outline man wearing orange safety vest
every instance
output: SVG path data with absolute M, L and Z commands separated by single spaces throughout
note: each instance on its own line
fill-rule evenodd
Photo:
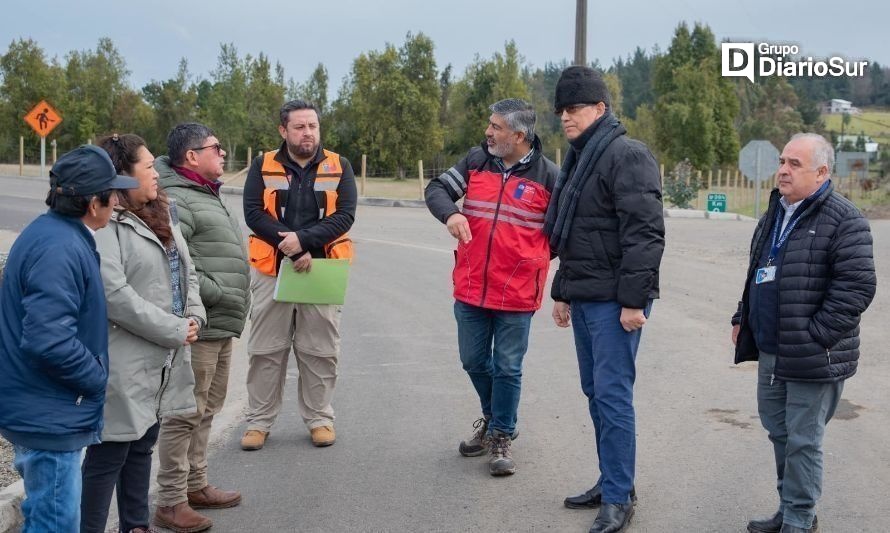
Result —
M 515 466 L 510 450 L 511 442 L 515 438 L 523 359 L 526 352 L 532 315 L 540 307 L 551 256 L 548 239 L 543 232 L 545 215 L 559 169 L 543 155 L 540 142 L 535 133 L 536 113 L 530 104 L 518 99 L 506 99 L 493 104 L 484 144 L 470 150 L 466 157 L 428 185 L 425 196 L 427 205 L 433 215 L 446 225 L 450 234 L 458 240 L 453 275 L 455 305 L 460 359 L 479 397 L 483 416 L 475 422 L 473 437 L 459 444 L 459 452 L 465 456 L 478 456 L 489 452 L 489 474 L 496 476 L 514 474 Z M 463 201 L 462 210 L 455 204 L 461 197 Z
M 255 158 L 248 173 L 243 196 L 245 221 L 253 233 L 249 238 L 249 259 L 251 266 L 251 290 L 253 302 L 248 350 L 250 358 L 247 385 L 249 400 L 246 431 L 241 442 L 243 450 L 261 449 L 281 408 L 288 361 L 292 348 L 298 365 L 298 408 L 315 446 L 329 446 L 335 442 L 334 415 L 331 403 L 336 381 L 340 341 L 339 329 L 341 308 L 337 305 L 296 304 L 272 301 L 277 274 L 284 256 L 291 257 L 295 271 L 310 271 L 313 258 L 352 258 L 353 249 L 347 233 L 354 221 L 357 194 L 353 171 L 348 160 L 321 147 L 318 111 L 313 104 L 294 99 L 281 107 L 279 132 L 284 141 L 279 149 Z

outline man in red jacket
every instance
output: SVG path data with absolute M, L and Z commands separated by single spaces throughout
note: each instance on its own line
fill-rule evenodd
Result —
M 483 416 L 474 423 L 475 432 L 471 438 L 460 443 L 459 452 L 465 456 L 479 456 L 490 450 L 489 471 L 494 476 L 514 474 L 516 468 L 509 449 L 515 432 L 521 385 L 522 362 L 527 349 L 531 317 L 540 306 L 550 260 L 548 238 L 542 233 L 544 218 L 558 171 L 556 165 L 541 154 L 541 144 L 534 131 L 536 115 L 531 105 L 519 99 L 506 99 L 489 106 L 492 112 L 482 145 L 471 149 L 461 161 L 430 183 L 425 192 L 427 206 L 457 240 L 456 262 L 453 274 L 455 303 L 454 310 L 458 328 L 458 345 L 461 361 L 479 397 Z M 462 210 L 454 202 L 464 197 Z

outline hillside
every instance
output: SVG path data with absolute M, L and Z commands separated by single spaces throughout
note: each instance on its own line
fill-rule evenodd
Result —
M 854 135 L 863 132 L 884 147 L 890 145 L 890 110 L 874 108 L 864 108 L 862 114 L 856 115 L 850 115 L 850 121 L 845 130 L 845 134 Z M 842 114 L 823 114 L 822 118 L 825 123 L 826 130 L 840 134 L 841 128 Z

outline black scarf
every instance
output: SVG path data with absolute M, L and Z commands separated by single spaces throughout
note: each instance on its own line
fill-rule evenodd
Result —
M 625 129 L 611 112 L 607 110 L 605 114 L 580 137 L 589 137 L 583 147 L 569 150 L 561 168 L 546 214 L 544 232 L 550 236 L 550 246 L 558 255 L 563 252 L 568 237 L 580 194 L 598 161 L 610 143 L 618 137 L 626 133 Z

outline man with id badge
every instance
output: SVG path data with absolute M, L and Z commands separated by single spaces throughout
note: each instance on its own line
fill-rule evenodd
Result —
M 827 423 L 832 418 L 843 389 L 844 380 L 856 373 L 859 354 L 859 320 L 875 295 L 876 281 L 869 224 L 851 202 L 835 191 L 829 177 L 834 164 L 834 148 L 818 134 L 796 134 L 785 147 L 780 158 L 777 189 L 772 192 L 767 213 L 760 220 L 752 241 L 747 281 L 733 321 L 732 339 L 736 347 L 735 362 L 759 360 L 757 392 L 759 417 L 774 447 L 779 505 L 777 512 L 768 518 L 749 521 L 747 531 L 757 533 L 777 532 L 788 533 L 817 531 L 815 505 L 821 494 L 822 468 L 822 441 Z

